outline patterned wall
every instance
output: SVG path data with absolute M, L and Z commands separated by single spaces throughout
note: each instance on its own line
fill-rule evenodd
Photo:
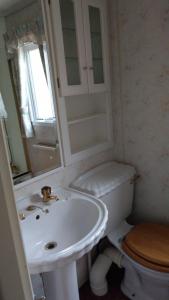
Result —
M 112 9 L 111 17 L 112 23 L 112 45 L 113 71 L 114 110 L 116 134 L 116 142 L 115 157 L 131 163 L 136 166 L 141 178 L 137 185 L 134 206 L 134 215 L 135 221 L 150 220 L 156 220 L 169 221 L 169 1 L 165 0 L 158 1 L 148 0 L 117 0 L 111 1 Z

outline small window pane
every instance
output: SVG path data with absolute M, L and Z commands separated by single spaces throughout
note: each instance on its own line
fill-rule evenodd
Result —
M 74 4 L 73 1 L 69 0 L 60 0 L 61 19 L 62 25 L 63 37 L 65 60 L 66 64 L 67 76 L 68 85 L 79 85 L 81 82 L 79 66 L 78 47 L 77 40 L 77 36 L 75 20 Z
M 102 40 L 101 21 L 101 17 L 99 8 L 89 6 L 89 12 L 90 28 L 91 40 L 92 50 L 93 70 L 94 83 L 97 84 L 105 83 L 104 82 L 104 72 L 102 44 Z

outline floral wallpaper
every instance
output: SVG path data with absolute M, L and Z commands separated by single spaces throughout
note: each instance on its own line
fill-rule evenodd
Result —
M 133 210 L 133 217 L 136 222 L 146 220 L 150 220 L 169 221 L 169 1 L 165 0 L 158 1 L 148 0 L 116 0 L 114 1 L 109 1 L 111 6 L 111 21 L 113 18 L 111 35 L 112 45 L 113 74 L 114 110 L 116 144 L 114 154 L 115 158 L 133 164 L 136 168 L 141 177 L 136 186 L 135 193 L 135 198 Z

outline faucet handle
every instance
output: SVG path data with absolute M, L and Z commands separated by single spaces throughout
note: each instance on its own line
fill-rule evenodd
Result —
M 49 186 L 44 186 L 43 188 L 42 186 L 41 193 L 43 197 L 43 201 L 45 202 L 49 202 L 51 200 L 58 200 L 58 197 L 56 196 L 51 195 L 51 187 Z
M 47 193 L 49 196 L 51 193 L 51 187 L 49 186 L 43 186 L 41 189 L 42 196 L 43 195 Z
M 43 201 L 45 202 L 48 202 L 50 200 L 51 194 L 51 187 L 49 186 L 44 186 L 43 188 L 42 186 L 41 193 L 43 197 Z

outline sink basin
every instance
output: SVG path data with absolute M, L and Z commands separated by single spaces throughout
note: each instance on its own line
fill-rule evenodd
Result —
M 89 197 L 81 193 L 69 190 L 68 190 L 65 198 L 52 202 L 48 207 L 48 213 L 43 212 L 42 210 L 38 209 L 27 216 L 25 220 L 21 221 L 21 228 L 26 255 L 29 268 L 31 274 L 40 273 L 44 273 L 44 282 L 46 282 L 46 290 L 50 286 L 50 291 L 46 291 L 48 295 L 47 299 L 63 300 L 78 299 L 78 294 L 76 268 L 75 261 L 91 250 L 103 235 L 106 225 L 108 215 L 105 205 L 100 201 L 93 197 Z M 56 282 L 55 286 L 60 285 L 56 292 L 50 285 L 54 280 Z M 64 285 L 62 293 L 61 291 L 61 283 L 64 279 Z M 72 290 L 74 290 L 73 299 L 72 296 Z M 69 292 L 71 287 L 71 292 Z

